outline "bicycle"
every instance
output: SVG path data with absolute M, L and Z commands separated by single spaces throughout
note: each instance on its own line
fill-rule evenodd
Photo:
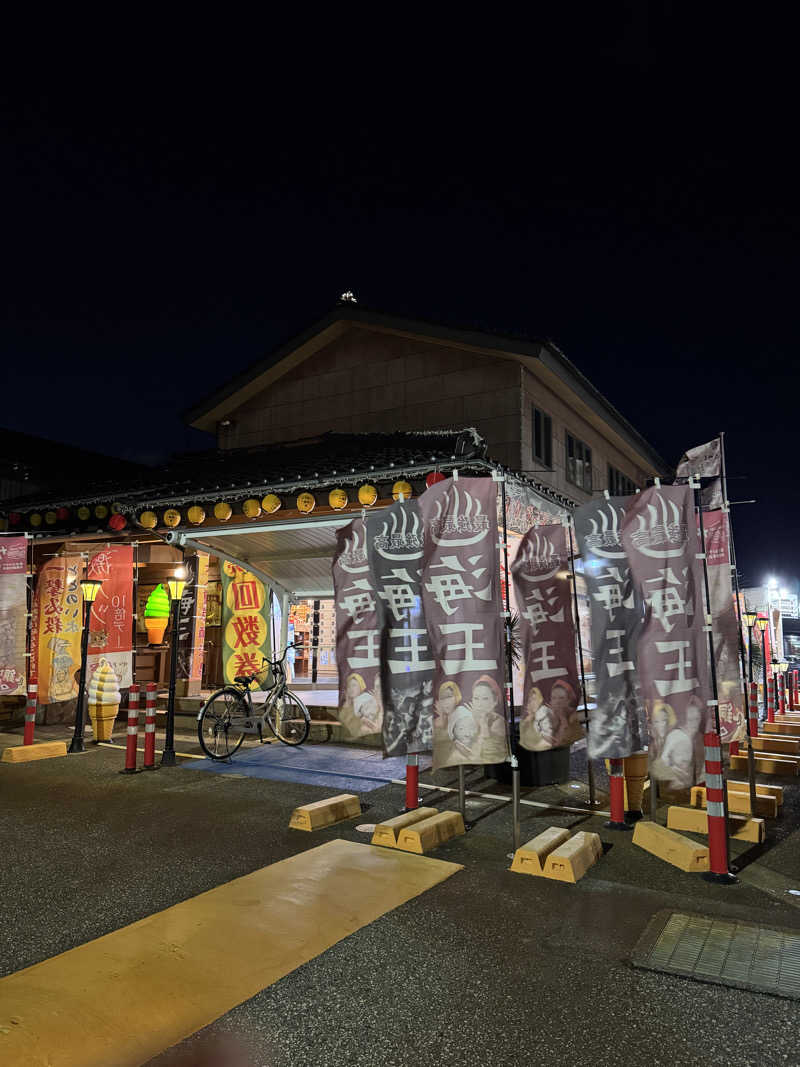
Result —
M 306 740 L 310 729 L 310 713 L 298 696 L 288 689 L 284 664 L 288 650 L 300 646 L 298 641 L 286 646 L 281 655 L 273 660 L 263 656 L 262 669 L 252 674 L 236 676 L 233 683 L 225 685 L 211 696 L 198 713 L 198 739 L 203 752 L 212 760 L 230 759 L 243 743 L 245 736 L 257 734 L 261 744 L 265 743 L 263 726 L 265 721 L 274 736 L 285 745 L 298 746 Z M 251 683 L 264 674 L 265 666 L 272 671 L 274 679 L 262 713 L 253 708 Z

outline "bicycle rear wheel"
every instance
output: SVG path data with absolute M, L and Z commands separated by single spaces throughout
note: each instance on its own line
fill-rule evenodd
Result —
M 242 744 L 245 735 L 244 726 L 248 715 L 246 703 L 239 691 L 232 687 L 225 687 L 212 695 L 202 708 L 198 716 L 198 739 L 203 752 L 212 760 L 222 760 L 230 758 Z
M 277 738 L 286 745 L 296 746 L 302 744 L 306 739 L 310 730 L 310 714 L 301 700 L 292 692 L 285 690 L 276 700 L 268 705 L 267 712 L 267 720 L 271 729 Z

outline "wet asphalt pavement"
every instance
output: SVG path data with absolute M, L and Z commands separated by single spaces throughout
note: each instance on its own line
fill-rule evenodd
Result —
M 435 856 L 465 865 L 454 877 L 359 931 L 232 1011 L 152 1064 L 344 1065 L 557 1064 L 800 1064 L 794 1001 L 634 970 L 628 958 L 651 917 L 664 908 L 724 915 L 800 928 L 800 910 L 787 889 L 800 884 L 798 785 L 789 786 L 784 814 L 765 849 L 735 848 L 743 879 L 734 887 L 722 888 L 681 872 L 633 847 L 629 836 L 604 830 L 602 819 L 523 808 L 523 842 L 551 824 L 598 831 L 607 847 L 604 856 L 576 887 L 509 873 L 510 811 L 496 802 L 469 801 L 470 832 L 437 850 Z M 337 792 L 319 787 L 224 775 L 190 773 L 178 767 L 149 774 L 121 775 L 122 751 L 91 747 L 87 754 L 0 769 L 0 899 L 3 903 L 1 975 L 35 963 L 239 876 L 336 837 L 368 842 L 353 821 L 309 835 L 287 829 L 293 807 Z M 364 824 L 396 814 L 403 802 L 402 786 L 387 786 L 365 794 Z M 581 791 L 567 786 L 531 793 L 531 798 L 574 803 Z M 476 786 L 497 794 L 504 789 L 472 772 Z M 454 794 L 435 801 L 439 807 L 455 807 Z M 424 779 L 453 782 L 453 771 Z

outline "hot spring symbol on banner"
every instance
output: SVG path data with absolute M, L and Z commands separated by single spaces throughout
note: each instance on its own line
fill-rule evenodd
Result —
M 339 718 L 343 725 L 346 736 L 355 738 L 382 732 L 383 708 L 379 667 L 375 655 L 376 643 L 380 632 L 374 587 L 370 575 L 366 547 L 366 530 L 362 518 L 356 518 L 345 528 L 337 532 L 337 548 L 333 563 L 337 637 L 336 644 L 339 679 Z
M 519 606 L 524 682 L 524 713 L 520 725 L 520 744 L 529 750 L 540 751 L 566 746 L 583 737 L 583 730 L 578 720 L 577 709 L 579 687 L 575 646 L 575 632 L 572 614 L 572 595 L 569 577 L 566 532 L 563 525 L 552 524 L 531 529 L 523 539 L 512 567 L 512 574 Z
M 596 707 L 591 714 L 589 723 L 588 758 L 623 758 L 641 749 L 646 735 L 645 715 L 635 668 L 637 639 L 641 624 L 641 603 L 636 597 L 625 550 L 621 542 L 621 527 L 625 514 L 625 506 L 633 497 L 619 497 L 585 503 L 574 513 L 574 521 L 589 599 L 591 615 L 593 661 L 596 680 Z
M 497 542 L 497 486 L 490 478 L 465 478 L 455 482 L 451 479 L 431 486 L 419 501 L 425 524 L 422 577 L 422 598 L 435 668 L 434 767 L 481 763 L 496 764 L 508 757 L 504 696 L 503 640 L 500 591 L 500 569 Z

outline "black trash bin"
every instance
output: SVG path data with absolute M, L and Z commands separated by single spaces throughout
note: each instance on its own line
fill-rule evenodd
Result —
M 535 752 L 519 747 L 517 751 L 520 770 L 520 785 L 531 787 L 566 783 L 569 779 L 570 746 L 564 746 L 550 750 Z M 505 784 L 511 784 L 511 763 L 504 762 L 499 764 L 485 765 L 484 771 L 487 776 Z

